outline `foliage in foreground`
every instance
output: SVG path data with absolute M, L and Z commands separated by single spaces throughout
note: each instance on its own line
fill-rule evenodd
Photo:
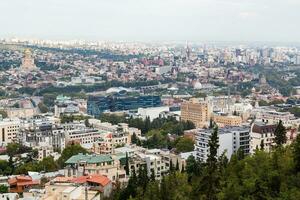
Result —
M 123 200 L 127 199 L 134 200 L 161 200 L 190 199 L 217 200 L 219 199 L 224 200 L 255 199 L 253 200 L 289 199 L 293 200 L 300 199 L 300 135 L 292 145 L 285 147 L 279 146 L 270 153 L 261 150 L 257 150 L 254 155 L 246 156 L 240 151 L 232 156 L 229 163 L 224 155 L 217 157 L 215 150 L 217 146 L 217 136 L 213 140 L 214 134 L 212 134 L 210 146 L 210 153 L 207 163 L 203 163 L 194 159 L 193 157 L 189 157 L 185 171 L 181 172 L 175 170 L 171 171 L 169 175 L 164 176 L 161 181 L 145 179 L 145 183 L 134 184 L 122 190 L 117 190 L 110 199 L 119 200 Z M 130 183 L 137 183 L 134 179 L 130 178 Z

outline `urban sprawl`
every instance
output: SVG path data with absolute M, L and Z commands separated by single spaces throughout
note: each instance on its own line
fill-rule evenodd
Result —
M 152 195 L 160 193 L 150 192 L 149 185 L 155 189 L 155 183 L 167 184 L 168 181 L 175 185 L 169 187 L 178 193 L 175 181 L 181 188 L 185 178 L 190 183 L 203 173 L 214 174 L 220 169 L 219 164 L 225 162 L 244 159 L 245 164 L 235 169 L 237 173 L 247 169 L 247 159 L 254 155 L 259 156 L 258 164 L 278 148 L 290 153 L 289 147 L 297 143 L 297 136 L 300 130 L 300 47 L 270 45 L 224 44 L 218 43 L 198 44 L 189 42 L 183 43 L 143 43 L 25 40 L 15 39 L 0 39 L 0 199 L 42 199 L 46 200 L 97 199 L 161 199 Z M 258 187 L 275 187 L 280 178 L 272 174 L 273 185 L 266 186 L 259 182 L 239 183 L 249 191 L 254 188 L 253 194 L 260 195 Z M 231 186 L 226 185 L 218 198 L 223 199 L 236 199 L 233 194 L 226 198 Z M 187 190 L 186 196 L 178 196 L 170 199 L 191 199 L 193 189 Z M 283 161 L 288 165 L 291 161 L 287 159 Z M 279 153 L 277 160 L 284 156 Z M 171 173 L 175 178 L 167 178 Z M 216 199 L 207 197 L 199 199 Z M 270 199 L 257 197 L 256 199 Z

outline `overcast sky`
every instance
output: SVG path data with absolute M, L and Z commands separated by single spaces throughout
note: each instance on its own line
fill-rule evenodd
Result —
M 33 37 L 49 39 L 84 39 L 136 41 L 259 41 L 300 42 L 300 0 L 0 0 L 0 37 Z

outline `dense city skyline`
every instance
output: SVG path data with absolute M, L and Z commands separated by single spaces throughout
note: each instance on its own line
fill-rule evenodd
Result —
M 128 0 L 122 1 L 115 0 L 111 1 L 97 1 L 91 0 L 87 5 L 86 1 L 79 0 L 51 1 L 47 0 L 43 1 L 32 0 L 26 1 L 13 0 L 11 1 L 1 1 L 0 6 L 2 9 L 0 21 L 2 28 L 0 33 L 0 37 L 19 37 L 53 39 L 75 39 L 139 41 L 233 41 L 249 41 L 300 42 L 300 39 L 297 33 L 300 27 L 296 25 L 300 15 L 297 11 L 300 7 L 300 3 L 296 0 L 280 1 L 278 0 L 274 1 L 266 0 L 260 1 L 256 0 L 252 1 L 248 0 L 241 1 L 233 0 L 228 1 L 220 0 L 191 0 L 185 1 L 181 0 L 147 1 Z

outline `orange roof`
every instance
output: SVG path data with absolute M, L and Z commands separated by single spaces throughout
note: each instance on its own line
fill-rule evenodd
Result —
M 88 176 L 81 176 L 73 179 L 72 182 L 77 183 L 84 183 L 88 182 L 100 184 L 100 185 L 104 186 L 111 182 L 110 179 L 105 176 L 99 175 L 92 175 Z
M 36 185 L 40 184 L 40 181 L 38 180 L 33 180 L 33 181 L 19 182 L 18 181 L 17 186 L 23 186 Z
M 31 180 L 33 179 L 29 176 L 19 176 L 11 178 L 8 181 L 9 185 L 25 186 L 28 185 L 35 185 L 41 183 L 37 180 Z
M 110 179 L 105 176 L 97 175 L 93 175 L 95 176 L 92 176 L 87 180 L 88 182 L 97 183 L 103 186 L 104 186 L 111 182 Z

